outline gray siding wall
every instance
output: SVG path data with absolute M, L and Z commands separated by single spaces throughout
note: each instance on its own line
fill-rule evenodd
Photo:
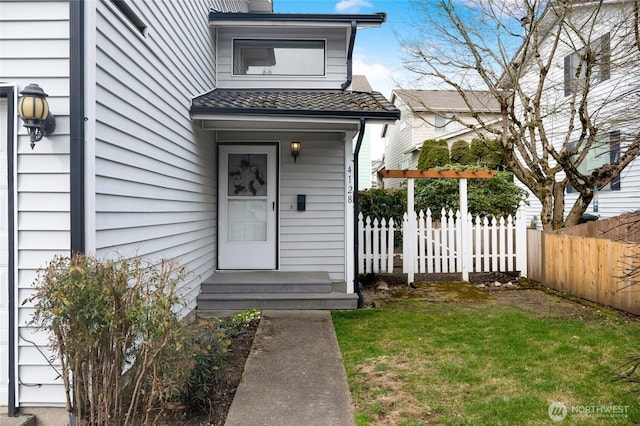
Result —
M 189 119 L 190 98 L 214 88 L 213 48 L 206 17 L 211 3 L 205 0 L 175 1 L 130 1 L 130 6 L 148 26 L 146 36 L 141 35 L 108 1 L 96 2 L 97 12 L 95 88 L 95 123 L 95 251 L 99 258 L 106 257 L 140 255 L 154 262 L 162 257 L 175 259 L 192 273 L 182 290 L 186 295 L 186 312 L 194 308 L 201 280 L 213 273 L 215 265 L 215 153 L 213 136 L 197 129 Z
M 17 270 L 18 302 L 20 303 L 32 294 L 31 288 L 39 268 L 45 265 L 56 254 L 68 255 L 70 249 L 69 222 L 69 23 L 69 5 L 67 1 L 30 2 L 25 1 L 0 1 L 0 80 L 18 84 L 18 91 L 31 83 L 39 84 L 49 95 L 50 109 L 56 117 L 57 128 L 54 134 L 38 142 L 34 150 L 30 148 L 28 134 L 18 118 L 17 168 Z M 40 405 L 64 405 L 64 396 L 56 371 L 49 366 L 45 357 L 51 355 L 47 349 L 48 337 L 25 326 L 34 310 L 29 303 L 19 307 L 19 336 L 18 348 L 19 364 L 17 374 L 20 380 L 18 402 L 21 406 Z M 7 282 L 0 284 L 3 293 L 7 288 Z M 44 351 L 44 357 L 35 346 Z
M 345 260 L 345 135 L 341 133 L 308 133 L 303 136 L 299 134 L 275 132 L 245 133 L 222 132 L 217 136 L 220 142 L 280 142 L 280 154 L 279 177 L 280 181 L 278 238 L 279 242 L 279 271 L 328 271 L 333 280 L 344 281 L 346 269 Z M 290 142 L 294 140 L 302 140 L 302 150 L 295 164 L 290 153 Z M 300 212 L 296 210 L 297 194 L 306 194 L 306 211 Z
M 280 269 L 284 271 L 328 271 L 333 280 L 345 281 L 345 180 L 344 135 L 319 134 L 305 137 L 303 149 L 295 164 L 290 154 L 288 142 L 281 145 L 281 156 L 282 160 L 280 207 L 281 216 L 280 237 Z M 296 194 L 307 194 L 307 210 L 301 213 L 295 210 Z
M 256 75 L 237 76 L 232 75 L 232 46 L 234 38 L 249 38 L 262 39 L 267 38 L 290 39 L 300 39 L 300 29 L 292 28 L 245 28 L 239 29 L 217 28 L 217 87 L 222 88 L 311 88 L 334 89 L 339 88 L 346 79 L 347 72 L 346 63 L 347 30 L 343 28 L 304 29 L 305 39 L 317 39 L 326 40 L 326 75 L 317 77 L 311 76 L 298 77 L 294 76 Z

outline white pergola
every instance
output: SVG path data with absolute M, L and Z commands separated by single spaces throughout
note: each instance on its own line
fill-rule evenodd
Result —
M 414 203 L 415 179 L 430 178 L 459 179 L 460 212 L 463 219 L 464 229 L 464 235 L 470 235 L 470 230 L 465 228 L 468 226 L 468 196 L 467 179 L 489 179 L 495 177 L 495 171 L 484 170 L 478 171 L 432 170 L 390 170 L 382 169 L 377 173 L 383 178 L 406 178 L 408 182 L 407 195 L 407 207 L 408 213 L 415 217 Z M 472 261 L 470 247 L 470 242 L 465 238 L 461 238 L 462 264 L 462 280 L 468 281 Z M 414 262 L 408 262 L 409 266 L 408 271 L 408 283 L 413 282 L 415 278 L 415 269 Z M 417 231 L 415 220 L 409 220 L 408 223 L 409 228 L 406 235 L 415 235 Z M 410 244 L 408 254 L 411 259 L 415 258 L 416 244 Z

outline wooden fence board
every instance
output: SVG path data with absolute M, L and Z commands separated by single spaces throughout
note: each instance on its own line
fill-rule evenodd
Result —
M 542 239 L 542 231 L 531 229 L 527 229 L 527 263 L 528 277 L 532 280 L 540 282 L 544 282 L 542 264 L 543 266 Z
M 605 239 L 537 232 L 530 230 L 528 237 L 532 239 L 528 249 L 529 256 L 535 256 L 534 253 L 542 253 L 543 259 L 540 273 L 535 268 L 539 265 L 534 261 L 529 261 L 529 275 L 532 279 L 539 278 L 545 285 L 560 291 L 567 291 L 581 298 L 636 314 L 640 314 L 640 287 L 623 288 L 632 282 L 624 278 L 630 260 L 637 262 L 640 255 L 640 244 L 619 242 Z M 534 239 L 541 237 L 541 244 Z
M 567 235 L 607 239 L 615 241 L 635 243 L 640 243 L 640 211 L 636 211 L 607 219 L 594 221 L 567 228 L 561 229 L 555 232 L 562 235 Z

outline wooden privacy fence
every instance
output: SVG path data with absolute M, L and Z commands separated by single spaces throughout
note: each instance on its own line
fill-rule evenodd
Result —
M 359 271 L 365 273 L 393 273 L 393 262 L 395 250 L 395 234 L 401 232 L 403 242 L 402 246 L 403 272 L 407 273 L 411 269 L 417 273 L 460 273 L 466 267 L 469 272 L 518 271 L 526 277 L 526 223 L 520 209 L 516 219 L 510 215 L 506 217 L 478 217 L 474 219 L 469 214 L 466 221 L 461 220 L 460 212 L 442 210 L 440 220 L 434 220 L 430 208 L 426 213 L 422 211 L 412 219 L 417 222 L 416 233 L 412 236 L 407 233 L 409 217 L 405 212 L 402 226 L 398 229 L 393 220 L 364 218 L 360 212 L 358 219 L 359 245 Z
M 581 298 L 636 314 L 640 314 L 640 284 L 632 285 L 640 279 L 640 275 L 629 276 L 633 270 L 640 271 L 640 243 L 636 234 L 624 229 L 625 223 L 634 223 L 626 219 L 615 218 L 607 221 L 601 221 L 596 225 L 592 222 L 556 232 L 546 232 L 529 230 L 529 278 L 541 282 L 551 288 L 561 291 L 566 291 Z M 602 238 L 608 234 L 627 241 L 620 241 Z M 620 222 L 623 227 L 618 229 Z

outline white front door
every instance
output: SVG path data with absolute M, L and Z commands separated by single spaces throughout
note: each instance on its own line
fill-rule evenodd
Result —
M 8 376 L 9 366 L 8 362 L 9 358 L 8 325 L 9 320 L 8 267 L 8 236 L 7 221 L 8 207 L 7 203 L 8 199 L 7 180 L 7 141 L 8 111 L 6 98 L 0 98 L 0 406 L 7 406 L 8 402 Z
M 218 269 L 241 269 L 248 270 L 277 268 L 277 240 L 276 236 L 277 208 L 277 189 L 278 181 L 277 174 L 278 152 L 276 144 L 219 144 L 218 216 Z

